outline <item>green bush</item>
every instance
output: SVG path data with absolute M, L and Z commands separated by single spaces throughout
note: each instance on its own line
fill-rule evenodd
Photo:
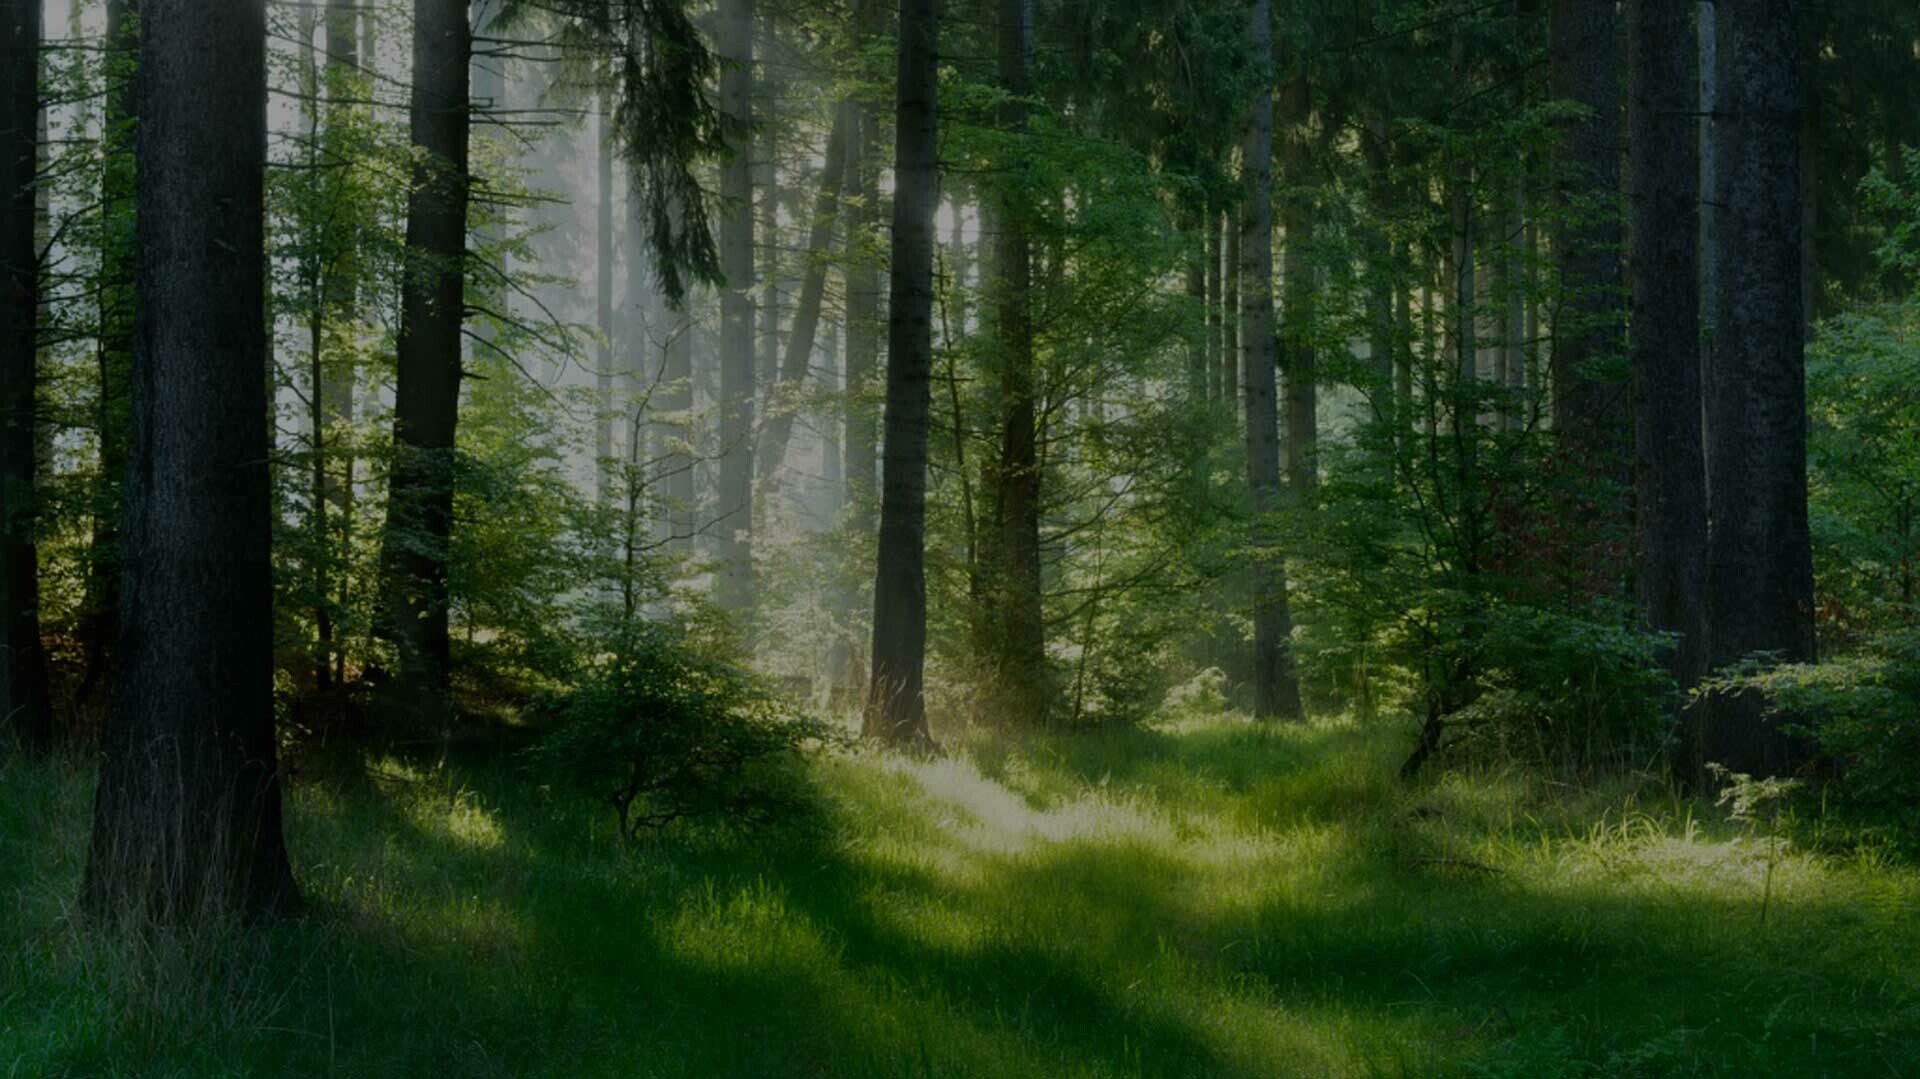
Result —
M 529 752 L 536 771 L 556 789 L 613 807 L 626 838 L 677 821 L 702 818 L 732 828 L 755 828 L 791 820 L 803 813 L 807 804 L 799 765 L 807 751 L 837 741 L 833 732 L 821 722 L 799 712 L 718 647 L 703 645 L 677 623 L 636 621 L 620 630 L 613 651 L 591 667 L 577 688 L 537 698 L 527 715 L 547 731 Z

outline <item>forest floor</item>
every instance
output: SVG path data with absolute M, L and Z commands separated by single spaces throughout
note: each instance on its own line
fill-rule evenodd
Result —
M 820 820 L 754 840 L 680 833 L 623 848 L 604 814 L 559 804 L 500 763 L 431 776 L 391 759 L 292 786 L 286 827 L 311 909 L 260 934 L 100 939 L 70 917 L 82 863 L 92 778 L 79 763 L 15 765 L 0 775 L 0 1075 L 881 1076 L 1475 1076 L 1652 1075 L 1920 1076 L 1920 873 L 1870 852 L 1814 854 L 1788 848 L 1650 783 L 1585 790 L 1503 771 L 1448 776 L 1408 789 L 1392 778 L 1410 735 L 1395 725 L 1326 721 L 1268 731 L 1227 716 L 1144 729 L 1013 742 L 981 738 L 929 762 L 854 752 L 815 765 Z

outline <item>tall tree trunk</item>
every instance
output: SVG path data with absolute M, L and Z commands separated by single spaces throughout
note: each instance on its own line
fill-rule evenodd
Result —
M 882 501 L 875 593 L 871 676 L 862 733 L 890 744 L 923 744 L 930 741 L 924 703 L 924 669 L 926 640 L 925 505 L 931 381 L 934 221 L 939 196 L 937 164 L 939 0 L 900 0 L 896 114 L 896 147 Z
M 985 573 L 987 606 L 993 626 L 990 658 L 999 704 L 1014 722 L 1045 723 L 1050 701 L 1042 608 L 1040 525 L 1041 476 L 1037 450 L 1034 329 L 1031 309 L 1032 263 L 1026 176 L 1028 112 L 1033 56 L 1033 0 L 1000 0 L 998 33 L 999 77 L 1007 98 L 1000 108 L 999 126 L 1015 139 L 1006 182 L 997 199 L 998 236 L 993 247 L 999 376 L 1000 442 L 991 477 L 997 541 L 989 546 L 996 557 Z M 1209 341 L 1216 314 L 1209 305 Z M 1217 227 L 1209 251 L 1218 255 Z M 1217 293 L 1218 268 L 1211 275 Z
M 756 384 L 760 395 L 762 425 L 773 410 L 772 396 L 780 368 L 780 321 L 782 252 L 779 230 L 780 177 L 779 172 L 779 102 L 784 89 L 773 65 L 776 40 L 776 16 L 763 10 L 755 18 L 755 77 L 752 91 L 756 127 L 752 155 L 752 184 L 757 221 L 756 238 L 759 253 L 756 268 L 761 294 L 756 308 L 757 334 Z M 755 512 L 763 518 L 769 506 L 756 495 Z
M 718 51 L 727 65 L 721 77 L 719 109 L 740 126 L 738 151 L 721 166 L 720 258 L 725 281 L 721 301 L 719 461 L 715 601 L 722 610 L 749 617 L 754 600 L 751 543 L 755 373 L 754 222 L 750 136 L 755 0 L 723 0 L 720 7 Z
M 1630 326 L 1636 444 L 1637 565 L 1635 577 L 1640 618 L 1648 629 L 1678 636 L 1663 662 L 1681 689 L 1689 689 L 1705 674 L 1706 632 L 1704 597 L 1708 527 L 1701 404 L 1702 378 L 1697 236 L 1699 164 L 1694 113 L 1698 51 L 1695 12 L 1682 5 L 1656 0 L 1629 0 L 1627 7 L 1630 91 L 1631 299 Z
M 266 106 L 264 6 L 246 0 L 147 0 L 143 14 L 137 197 L 138 302 L 131 468 L 127 477 L 121 618 L 113 712 L 106 733 L 83 899 L 93 913 L 186 922 L 221 912 L 283 911 L 298 900 L 281 830 L 281 785 L 273 723 L 271 508 L 266 387 L 264 197 Z
M 1615 591 L 1626 569 L 1599 553 L 1628 524 L 1626 495 L 1630 482 L 1630 380 L 1616 367 L 1623 348 L 1620 192 L 1620 100 L 1616 0 L 1554 0 L 1551 13 L 1550 69 L 1554 97 L 1583 106 L 1586 115 L 1566 122 L 1556 178 L 1557 207 L 1567 218 L 1555 245 L 1564 294 L 1554 325 L 1552 380 L 1555 430 L 1567 460 L 1584 473 L 1582 483 L 1599 489 L 1592 514 L 1571 524 L 1591 537 L 1572 570 L 1591 592 Z
M 451 718 L 447 548 L 452 526 L 456 427 L 462 370 L 463 283 L 470 179 L 468 166 L 470 30 L 464 0 L 415 0 L 410 137 L 415 150 L 408 206 L 407 251 L 398 342 L 394 447 L 382 557 L 385 598 L 384 629 L 397 647 L 400 670 L 388 703 L 409 712 L 428 729 L 444 729 Z
M 878 165 L 880 158 L 879 120 L 871 106 L 857 105 L 848 151 L 853 200 L 846 227 L 845 397 L 842 476 L 845 486 L 846 522 L 850 549 L 864 554 L 877 528 L 875 479 L 878 463 L 879 423 L 868 396 L 879 369 L 879 274 L 871 249 L 877 245 L 879 218 Z M 858 636 L 863 596 L 851 573 L 837 603 L 849 654 L 846 682 L 836 703 L 843 707 L 859 699 L 866 689 L 866 673 L 861 664 L 870 651 L 867 641 Z M 864 0 L 854 14 L 856 42 L 868 39 L 868 28 L 880 10 L 879 0 Z
M 93 516 L 88 578 L 78 626 L 83 648 L 83 675 L 78 697 L 85 708 L 105 703 L 110 695 L 111 649 L 117 630 L 119 601 L 119 521 L 131 423 L 131 378 L 136 313 L 134 301 L 134 210 L 138 1 L 110 0 L 106 7 L 105 98 L 102 150 L 101 212 L 103 224 L 99 294 L 97 449 L 101 475 Z
M 837 108 L 830 133 L 809 233 L 807 261 L 785 355 L 774 391 L 768 395 L 769 407 L 756 464 L 762 488 L 769 488 L 783 463 L 798 406 L 797 394 L 808 372 L 817 338 L 828 267 L 827 257 L 831 247 L 845 173 L 848 135 L 853 102 L 844 102 Z
M 52 735 L 46 668 L 40 637 L 38 568 L 36 539 L 38 318 L 40 299 L 39 263 L 35 228 L 40 108 L 38 72 L 43 0 L 9 0 L 0 7 L 0 51 L 5 60 L 0 78 L 0 749 L 10 732 L 31 747 L 45 747 Z
M 1721 98 L 1716 120 L 1718 313 L 1707 393 L 1708 460 L 1714 486 L 1708 560 L 1710 662 L 1717 667 L 1764 650 L 1792 662 L 1815 658 L 1812 567 L 1807 509 L 1805 393 L 1801 299 L 1800 109 L 1802 104 L 1797 0 L 1720 0 L 1717 76 Z M 1700 757 L 1754 775 L 1779 773 L 1789 765 L 1792 743 L 1750 695 L 1716 702 L 1700 735 Z
M 1273 76 L 1270 0 L 1252 0 L 1248 7 L 1249 40 L 1259 78 L 1255 80 L 1255 97 L 1244 119 L 1242 179 L 1244 190 L 1241 230 L 1242 364 L 1246 385 L 1247 460 L 1256 562 L 1254 581 L 1255 712 L 1257 718 L 1298 718 L 1303 712 L 1290 642 L 1292 625 L 1284 560 L 1277 547 L 1272 516 L 1279 510 L 1280 472 L 1273 285 L 1272 210 Z

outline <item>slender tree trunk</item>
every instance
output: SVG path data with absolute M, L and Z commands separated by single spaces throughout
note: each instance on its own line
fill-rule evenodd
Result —
M 694 410 L 693 325 L 689 309 L 692 299 L 689 295 L 679 307 L 669 307 L 665 313 L 662 342 L 658 343 L 663 353 L 655 437 L 660 441 L 662 482 L 668 507 L 668 535 L 671 547 L 683 554 L 692 553 L 696 528 L 697 497 L 696 486 L 697 461 L 692 449 L 694 434 L 690 421 Z
M 613 300 L 615 272 L 613 190 L 614 131 L 612 92 L 602 89 L 598 114 L 596 229 L 596 327 L 599 333 L 596 349 L 595 501 L 603 510 L 612 506 L 613 494 L 611 484 L 614 461 L 614 418 L 616 414 L 614 391 Z
M 1249 42 L 1260 77 L 1255 82 L 1255 97 L 1244 119 L 1242 179 L 1244 190 L 1241 227 L 1242 367 L 1246 383 L 1246 427 L 1248 478 L 1254 522 L 1253 537 L 1256 558 L 1254 588 L 1255 710 L 1256 718 L 1296 718 L 1303 714 L 1291 647 L 1292 625 L 1284 560 L 1277 547 L 1272 516 L 1279 511 L 1280 475 L 1273 281 L 1273 216 L 1272 201 L 1273 83 L 1269 0 L 1255 0 L 1248 6 Z
M 1812 567 L 1807 509 L 1805 394 L 1801 297 L 1800 110 L 1803 104 L 1798 33 L 1801 5 L 1795 0 L 1720 0 L 1718 76 L 1721 103 L 1716 115 L 1718 315 L 1707 394 L 1708 456 L 1714 487 L 1708 554 L 1709 659 L 1716 668 L 1760 651 L 1773 653 L 1790 662 L 1815 658 Z M 1749 695 L 1717 701 L 1709 711 L 1699 744 L 1700 760 L 1721 762 L 1738 772 L 1775 775 L 1789 766 L 1793 743 L 1764 713 L 1762 702 Z
M 1243 394 L 1243 376 L 1240 365 L 1241 354 L 1240 331 L 1241 303 L 1241 230 L 1238 208 L 1229 208 L 1224 215 L 1223 227 L 1225 232 L 1223 278 L 1221 374 L 1224 400 L 1229 418 L 1238 418 Z
M 849 177 L 854 197 L 846 228 L 846 387 L 843 442 L 846 521 L 850 549 L 864 554 L 878 527 L 875 480 L 878 464 L 879 423 L 868 396 L 879 370 L 879 274 L 871 249 L 878 245 L 879 221 L 878 163 L 880 158 L 878 118 L 869 106 L 856 105 L 854 130 L 849 141 Z M 839 707 L 859 700 L 866 690 L 866 673 L 861 660 L 870 653 L 867 641 L 859 636 L 863 595 L 851 573 L 839 599 L 839 616 L 846 635 L 849 658 L 845 684 L 839 690 Z M 868 24 L 880 9 L 879 0 L 864 0 L 854 17 L 856 40 L 866 41 Z
M 52 729 L 45 661 L 40 636 L 38 567 L 36 543 L 38 316 L 41 299 L 36 228 L 36 205 L 40 104 L 38 69 L 42 22 L 42 0 L 7 0 L 0 7 L 0 127 L 0 749 L 10 732 L 28 746 L 43 748 L 51 741 Z
M 1630 324 L 1636 446 L 1637 565 L 1635 577 L 1641 621 L 1648 629 L 1678 635 L 1663 660 L 1681 690 L 1690 689 L 1705 672 L 1706 647 L 1705 596 L 1707 522 L 1702 418 L 1701 347 L 1697 235 L 1699 162 L 1694 113 L 1698 52 L 1695 11 L 1663 0 L 1629 0 L 1627 8 L 1630 89 L 1631 303 Z
M 470 30 L 464 0 L 416 0 L 412 45 L 411 138 L 415 151 L 409 200 L 395 404 L 394 448 L 382 558 L 385 599 L 384 629 L 397 647 L 400 670 L 388 703 L 407 712 L 428 729 L 445 729 L 451 718 L 447 548 L 452 526 L 455 442 L 462 367 L 463 286 L 469 192 L 468 162 Z
M 831 247 L 845 173 L 849 120 L 855 106 L 849 100 L 838 107 L 830 133 L 809 234 L 808 258 L 784 359 L 774 391 L 768 395 L 769 407 L 756 464 L 763 489 L 769 487 L 783 464 L 799 402 L 795 399 L 807 374 L 817 338 L 828 267 L 827 256 Z
M 752 463 L 755 422 L 755 362 L 754 233 L 752 164 L 749 153 L 739 152 L 721 166 L 720 254 L 725 283 L 721 301 L 719 463 L 715 601 L 721 609 L 749 618 L 754 601 L 752 555 Z M 723 0 L 720 9 L 718 52 L 728 64 L 721 77 L 719 109 L 745 129 L 753 122 L 751 103 L 755 0 Z
M 83 899 L 93 913 L 185 922 L 223 911 L 247 913 L 287 910 L 298 898 L 281 832 L 281 788 L 273 721 L 271 514 L 266 387 L 264 197 L 266 106 L 264 7 L 246 0 L 146 0 L 141 48 L 138 208 L 138 307 L 131 449 L 124 522 L 122 608 L 112 715 L 106 733 Z
M 998 236 L 993 248 L 995 317 L 999 348 L 1000 447 L 991 474 L 997 541 L 991 547 L 996 557 L 985 573 L 990 618 L 993 625 L 991 659 L 1000 705 L 1013 721 L 1039 724 L 1047 721 L 1051 696 L 1045 648 L 1039 535 L 1041 476 L 1037 450 L 1034 329 L 1031 310 L 1032 260 L 1028 220 L 1031 210 L 1026 197 L 1028 106 L 1033 58 L 1033 0 L 1000 0 L 998 29 L 999 77 L 1008 98 L 1001 106 L 1000 127 L 1015 138 L 1007 184 L 998 196 Z M 1219 253 L 1216 228 L 1210 252 Z M 1218 317 L 1210 304 L 1209 322 Z M 1216 292 L 1219 274 L 1211 273 Z
M 931 380 L 934 220 L 938 202 L 937 132 L 938 120 L 938 0 L 900 0 L 896 119 L 896 150 L 882 504 L 875 592 L 871 678 L 863 727 L 865 736 L 900 746 L 930 742 L 924 703 L 924 669 L 926 638 L 925 507 Z
M 1202 359 L 1207 401 L 1218 402 L 1223 399 L 1223 389 L 1220 383 L 1219 353 L 1224 316 L 1223 240 L 1220 216 L 1210 199 L 1201 217 L 1204 239 L 1204 283 L 1205 335 Z
M 755 209 L 758 215 L 756 238 L 759 254 L 756 268 L 761 294 L 756 308 L 757 328 L 756 384 L 760 394 L 763 425 L 774 409 L 772 396 L 780 371 L 781 271 L 783 261 L 778 223 L 781 192 L 779 170 L 779 101 L 784 89 L 773 65 L 776 40 L 775 16 L 762 10 L 755 19 L 755 77 L 752 91 L 756 121 L 751 170 Z M 769 506 L 756 496 L 755 512 L 763 517 Z

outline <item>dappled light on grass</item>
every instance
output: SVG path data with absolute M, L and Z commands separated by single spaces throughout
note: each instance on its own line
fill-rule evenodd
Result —
M 176 1074 L 215 1060 L 234 1074 L 419 1073 L 456 1065 L 471 1075 L 1215 1076 L 1900 1074 L 1920 1068 L 1920 879 L 1883 858 L 1821 856 L 1776 842 L 1632 777 L 1587 790 L 1504 772 L 1447 776 L 1407 789 L 1391 778 L 1404 731 L 1342 720 L 1269 728 L 1225 715 L 1164 726 L 1005 742 L 985 737 L 932 760 L 856 750 L 811 766 L 821 819 L 755 839 L 685 828 L 626 845 L 601 814 L 554 800 L 509 771 L 373 761 L 350 778 L 294 787 L 288 820 L 316 911 L 274 933 L 235 1022 L 198 1025 L 198 1043 L 146 1042 Z M 145 1068 L 91 997 L 103 983 L 69 943 L 50 893 L 30 890 L 10 905 L 11 996 L 0 994 L 0 1055 L 35 1075 Z M 8 862 L 70 865 L 79 832 L 0 836 Z M 37 816 L 76 813 L 86 784 L 39 771 L 20 784 Z M 1772 910 L 1762 922 L 1760 888 L 1772 858 Z

